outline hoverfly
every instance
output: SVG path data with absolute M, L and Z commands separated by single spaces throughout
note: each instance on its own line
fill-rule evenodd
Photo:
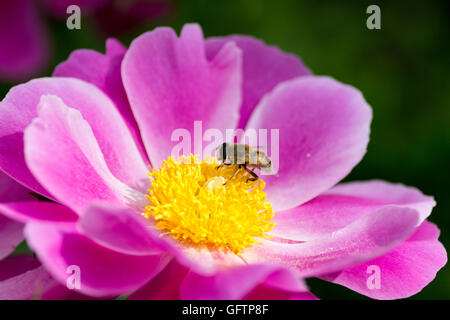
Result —
M 225 184 L 235 176 L 242 169 L 248 172 L 252 176 L 246 181 L 256 181 L 260 177 L 253 171 L 256 168 L 262 169 L 267 172 L 271 171 L 272 164 L 270 159 L 264 152 L 245 144 L 229 143 L 222 143 L 216 148 L 217 152 L 217 159 L 223 163 L 217 167 L 219 168 L 224 165 L 238 165 L 237 169 L 229 179 L 225 183 Z M 251 170 L 248 168 L 250 167 L 254 168 Z

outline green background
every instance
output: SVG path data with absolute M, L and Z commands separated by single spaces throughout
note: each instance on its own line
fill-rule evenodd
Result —
M 237 34 L 247 34 L 263 39 L 266 43 L 279 46 L 283 50 L 298 55 L 315 74 L 328 75 L 359 88 L 375 112 L 368 152 L 363 160 L 345 180 L 363 180 L 377 178 L 393 182 L 400 182 L 417 187 L 426 194 L 435 196 L 437 204 L 429 220 L 435 222 L 441 229 L 441 240 L 446 248 L 450 248 L 450 169 L 450 125 L 449 20 L 450 6 L 448 1 L 300 1 L 296 0 L 278 1 L 244 0 L 238 1 L 190 0 L 173 3 L 171 14 L 138 27 L 119 38 L 127 45 L 137 35 L 158 25 L 169 25 L 179 32 L 183 24 L 189 22 L 199 22 L 206 36 Z M 49 75 L 57 63 L 66 59 L 73 49 L 90 48 L 104 52 L 104 37 L 96 30 L 95 23 L 88 17 L 82 16 L 82 30 L 68 31 L 64 21 L 46 18 L 53 43 L 52 61 L 43 75 Z M 440 271 L 434 281 L 412 299 L 450 299 L 450 269 L 448 265 Z M 366 298 L 343 287 L 313 279 L 308 282 L 313 292 L 322 299 L 363 299 Z M 372 3 L 381 7 L 381 30 L 367 30 L 366 25 L 366 9 Z M 12 85 L 0 83 L 0 97 L 4 96 Z

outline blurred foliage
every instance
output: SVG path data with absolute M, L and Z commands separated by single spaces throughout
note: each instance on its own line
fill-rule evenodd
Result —
M 169 25 L 179 31 L 185 22 L 200 22 L 206 36 L 237 34 L 247 34 L 263 39 L 266 43 L 276 45 L 285 51 L 297 54 L 315 74 L 328 75 L 359 88 L 373 109 L 374 117 L 368 153 L 346 180 L 363 180 L 377 178 L 393 182 L 400 182 L 417 187 L 427 194 L 436 196 L 437 205 L 429 219 L 441 228 L 441 241 L 450 249 L 450 178 L 448 166 L 450 162 L 450 91 L 449 28 L 450 2 L 446 1 L 301 1 L 297 0 L 277 1 L 246 0 L 238 1 L 188 0 L 175 2 L 173 14 L 169 18 L 151 21 L 137 30 L 133 30 L 120 38 L 127 45 L 139 34 L 158 25 Z M 44 75 L 50 75 L 57 62 L 65 60 L 72 51 L 79 48 L 90 48 L 104 52 L 104 38 L 92 28 L 88 17 L 83 17 L 82 31 L 67 31 L 64 21 L 48 20 L 49 31 L 53 40 L 53 61 Z M 448 266 L 439 272 L 435 280 L 413 299 L 450 299 L 450 270 Z M 323 299 L 359 299 L 364 297 L 343 287 L 313 279 L 308 281 L 313 292 Z M 372 3 L 381 7 L 381 30 L 367 30 L 366 25 L 366 9 Z M 10 86 L 0 84 L 0 96 L 4 97 Z

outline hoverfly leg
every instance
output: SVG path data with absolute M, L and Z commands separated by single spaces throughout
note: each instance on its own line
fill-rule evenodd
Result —
M 245 166 L 244 165 L 244 169 L 253 177 L 249 177 L 247 180 L 247 182 L 251 181 L 255 181 L 259 179 L 259 177 L 256 173 L 252 172 L 255 170 L 255 167 L 251 170 Z
M 226 185 L 228 181 L 229 181 L 236 176 L 237 173 L 241 170 L 242 166 L 243 165 L 238 165 L 238 167 L 234 173 L 229 177 L 231 178 L 227 178 L 229 179 L 222 185 Z M 245 166 L 244 167 L 245 169 Z

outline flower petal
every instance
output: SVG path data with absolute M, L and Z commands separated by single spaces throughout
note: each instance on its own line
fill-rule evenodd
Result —
M 141 158 L 138 150 L 134 143 L 131 135 L 118 111 L 110 99 L 97 88 L 91 84 L 74 78 L 41 78 L 12 88 L 0 105 L 0 167 L 11 176 L 33 190 L 46 196 L 51 197 L 35 179 L 32 175 L 24 162 L 23 139 L 23 132 L 30 123 L 32 119 L 38 116 L 37 107 L 42 95 L 55 95 L 62 99 L 65 104 L 80 111 L 91 127 L 109 168 L 114 175 L 121 181 L 141 190 L 146 190 L 149 184 L 146 175 L 148 170 Z
M 285 291 L 296 292 L 303 292 L 307 291 L 306 284 L 291 272 L 285 269 L 271 265 L 264 264 L 260 265 L 250 265 L 231 268 L 225 270 L 209 276 L 204 276 L 191 272 L 187 274 L 182 283 L 180 289 L 180 299 L 195 300 L 203 300 L 207 299 L 216 300 L 229 300 L 241 299 L 251 294 L 252 291 L 262 286 L 266 286 Z
M 409 207 L 418 211 L 420 215 L 419 225 L 429 216 L 433 208 L 436 204 L 433 197 L 424 195 L 421 191 L 413 187 L 407 186 L 400 183 L 390 183 L 379 180 L 372 180 L 370 181 L 366 181 L 342 183 L 327 191 L 326 194 L 335 195 L 352 196 L 365 199 L 384 203 L 385 204 L 393 204 L 397 206 Z
M 0 203 L 10 202 L 35 200 L 35 197 L 31 196 L 31 191 L 20 184 L 11 178 L 0 170 Z
M 126 299 L 133 300 L 179 300 L 179 291 L 180 285 L 188 272 L 189 269 L 179 264 L 173 259 L 162 271 L 144 286 L 133 293 Z
M 260 285 L 250 292 L 244 299 L 247 300 L 320 300 L 310 292 L 304 291 L 306 292 L 290 292 L 272 288 L 264 285 Z
M 136 289 L 144 284 L 162 270 L 169 261 L 169 257 L 165 255 L 136 256 L 123 254 L 110 250 L 95 243 L 88 238 L 74 231 L 67 231 L 59 230 L 53 226 L 43 224 L 29 223 L 25 229 L 26 238 L 30 246 L 36 253 L 42 263 L 52 276 L 61 283 L 66 283 L 68 276 L 66 269 L 73 264 L 80 268 L 80 292 L 91 296 L 112 296 L 124 294 Z
M 234 35 L 234 36 L 208 38 L 205 43 L 207 57 L 210 59 L 214 58 L 221 48 L 228 42 L 233 42 L 242 50 L 243 56 L 243 81 L 242 85 L 243 99 L 240 113 L 239 128 L 244 128 L 251 114 L 256 106 L 264 95 L 269 92 L 278 84 L 282 82 L 293 78 L 311 74 L 299 58 L 292 54 L 285 53 L 278 48 L 273 46 L 269 46 L 260 40 L 249 36 Z
M 343 228 L 327 236 L 302 243 L 287 243 L 263 240 L 242 252 L 241 256 L 249 263 L 274 263 L 294 268 L 299 271 L 302 277 L 315 276 L 320 274 L 329 273 L 353 266 L 380 256 L 393 248 L 411 235 L 415 229 L 419 218 L 418 212 L 414 209 L 392 206 L 386 206 L 364 216 Z
M 376 299 L 399 299 L 409 297 L 419 292 L 435 278 L 436 274 L 447 262 L 447 256 L 446 251 L 442 244 L 438 241 L 439 231 L 435 225 L 429 222 L 425 221 L 408 240 L 402 243 L 389 252 L 382 256 L 355 267 L 350 268 L 334 274 L 322 276 L 323 279 L 345 286 L 357 292 Z M 379 272 L 380 279 L 379 288 L 368 284 L 375 269 L 372 270 L 375 266 Z
M 13 252 L 17 245 L 22 242 L 24 238 L 23 233 L 23 225 L 15 221 L 11 220 L 0 214 L 0 260 L 7 256 L 12 252 Z
M 57 96 L 43 96 L 39 105 L 39 117 L 34 119 L 24 132 L 25 147 L 25 154 L 27 165 L 44 187 L 61 202 L 69 206 L 79 213 L 94 200 L 106 200 L 119 204 L 126 202 L 125 195 L 128 191 L 126 186 L 116 179 L 109 171 L 91 127 L 82 117 L 79 111 L 68 107 Z
M 153 239 L 150 240 L 154 248 L 172 255 L 178 263 L 201 275 L 211 275 L 225 268 L 244 265 L 245 263 L 239 256 L 232 252 L 225 252 L 222 250 L 217 250 L 205 248 L 198 248 L 187 246 L 173 239 L 172 237 L 159 233 L 159 237 L 155 237 L 154 232 L 149 233 Z
M 30 0 L 2 0 L 0 3 L 0 38 L 2 42 L 0 53 L 0 78 L 8 81 L 15 82 L 25 80 L 29 77 L 41 71 L 47 62 L 49 54 L 48 49 L 49 43 L 43 21 L 40 19 L 36 1 Z
M 128 299 L 135 300 L 151 299 L 154 300 L 197 299 L 247 299 L 252 300 L 256 299 L 260 300 L 269 299 L 317 299 L 307 291 L 305 283 L 291 272 L 285 269 L 268 265 L 254 265 L 235 267 L 223 270 L 207 276 L 200 275 L 179 264 L 173 260 L 166 268 L 146 285 L 131 295 Z
M 133 136 L 134 141 L 140 152 L 142 159 L 146 159 L 146 155 L 144 149 L 137 124 L 132 113 L 123 85 L 121 74 L 121 65 L 126 49 L 117 39 L 108 39 L 106 43 L 107 51 L 105 55 L 92 50 L 83 49 L 72 52 L 69 58 L 57 66 L 53 74 L 54 77 L 71 77 L 80 79 L 93 84 L 104 92 L 114 103 L 128 127 Z
M 0 300 L 21 300 L 36 299 L 40 300 L 73 299 L 86 299 L 87 297 L 65 287 L 52 278 L 36 258 L 29 255 L 22 255 L 18 256 L 11 256 L 0 261 Z
M 276 211 L 288 209 L 299 205 L 313 198 L 331 187 L 347 175 L 356 164 L 360 161 L 364 154 L 369 140 L 369 128 L 371 120 L 371 110 L 358 90 L 350 86 L 342 84 L 328 77 L 305 76 L 284 82 L 278 86 L 262 100 L 253 113 L 245 129 L 279 129 L 279 144 L 268 141 L 267 151 L 269 150 L 276 175 L 265 176 L 268 199 L 272 203 Z
M 3 212 L 1 207 L 13 201 L 23 201 L 32 200 L 35 198 L 30 195 L 30 191 L 0 171 L 0 259 L 1 259 L 9 255 L 24 238 L 23 233 L 23 225 L 4 216 L 2 216 Z
M 48 202 L 26 201 L 28 202 L 15 202 L 0 204 L 0 213 L 16 221 L 23 223 L 34 222 L 61 223 L 74 223 L 78 218 L 77 214 L 68 208 L 62 205 L 56 203 Z
M 40 265 L 39 261 L 31 256 L 12 256 L 0 261 L 0 300 L 26 300 L 34 298 L 42 298 L 42 294 L 53 287 L 59 285 Z
M 192 271 L 202 275 L 208 276 L 226 268 L 245 265 L 245 263 L 239 256 L 232 252 L 225 252 L 218 250 L 212 250 L 205 248 L 195 248 L 175 247 L 178 251 L 172 250 L 171 252 L 176 258 L 179 263 L 189 267 Z
M 342 228 L 362 217 L 386 205 L 393 205 L 412 208 L 418 211 L 420 215 L 418 226 L 430 214 L 435 202 L 432 197 L 423 195 L 418 189 L 400 184 L 394 184 L 377 180 L 362 182 L 353 182 L 340 184 L 321 195 L 300 206 L 289 210 L 276 213 L 273 222 L 277 224 L 269 234 L 280 238 L 299 241 L 307 241 L 325 236 Z
M 3 281 L 9 278 L 11 278 L 35 268 L 39 267 L 41 265 L 39 261 L 34 257 L 30 255 L 14 255 L 1 260 L 0 261 L 0 281 Z
M 106 247 L 121 253 L 135 255 L 146 255 L 160 253 L 164 250 L 162 245 L 163 241 L 148 220 L 143 217 L 139 213 L 128 208 L 117 208 L 104 204 L 92 204 L 83 214 L 78 224 L 80 231 L 85 235 L 94 241 Z
M 211 128 L 222 130 L 227 128 L 234 129 L 238 121 L 241 98 L 241 52 L 234 44 L 230 43 L 224 46 L 211 62 L 205 56 L 204 42 L 202 32 L 198 25 L 185 25 L 179 39 L 171 28 L 158 28 L 151 32 L 146 33 L 134 40 L 125 56 L 122 66 L 122 76 L 131 106 L 141 131 L 143 140 L 152 165 L 158 168 L 171 153 L 176 144 L 172 135 L 176 129 L 184 129 L 194 133 L 194 121 L 201 120 L 203 131 Z M 201 152 L 202 132 L 194 143 L 197 147 L 193 150 L 183 150 L 185 154 Z

